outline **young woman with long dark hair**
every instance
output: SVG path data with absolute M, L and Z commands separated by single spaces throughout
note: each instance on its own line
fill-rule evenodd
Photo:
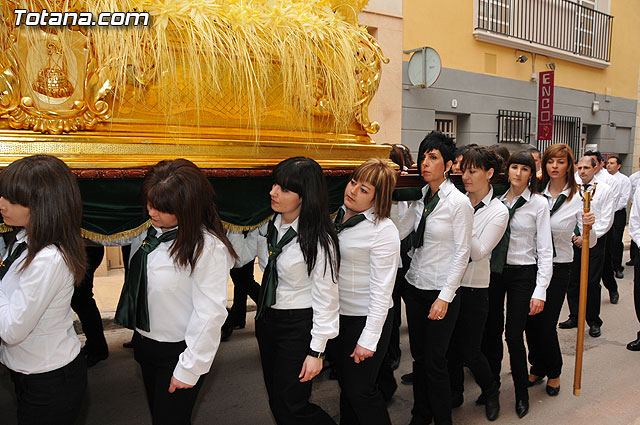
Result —
M 82 206 L 78 184 L 70 169 L 60 160 L 51 156 L 37 155 L 17 160 L 4 169 L 0 175 L 0 209 L 6 226 L 14 226 L 18 231 L 0 265 L 0 361 L 10 369 L 18 404 L 18 424 L 74 424 L 81 407 L 87 384 L 86 362 L 81 352 L 81 345 L 73 326 L 73 316 L 70 305 L 75 286 L 85 277 L 86 255 L 80 232 Z
M 437 424 L 451 424 L 451 395 L 446 354 L 458 314 L 460 301 L 456 293 L 468 264 L 473 226 L 473 209 L 468 198 L 455 187 L 448 177 L 448 173 L 453 163 L 455 146 L 452 139 L 439 132 L 431 132 L 422 141 L 419 148 L 418 162 L 421 174 L 426 184 L 422 191 L 423 198 L 413 203 L 406 214 L 400 220 L 398 226 L 401 239 L 413 232 L 413 246 L 415 250 L 406 278 L 408 285 L 405 297 L 411 351 L 413 358 L 413 386 L 414 400 L 412 425 L 428 424 L 433 421 Z
M 131 244 L 131 255 L 129 271 L 122 291 L 115 318 L 116 323 L 135 330 L 133 341 L 135 359 L 140 365 L 154 425 L 159 424 L 189 424 L 193 407 L 206 375 L 209 371 L 220 343 L 221 328 L 227 314 L 227 283 L 236 255 L 224 231 L 215 205 L 213 188 L 200 169 L 187 159 L 162 160 L 148 172 L 142 184 L 143 202 L 151 219 L 151 227 L 133 240 L 123 242 Z
M 508 191 L 499 198 L 509 209 L 509 223 L 503 237 L 492 252 L 490 261 L 491 275 L 489 287 L 489 312 L 482 347 L 491 367 L 496 382 L 500 383 L 500 372 L 503 354 L 502 336 L 504 332 L 509 352 L 511 369 L 515 387 L 516 413 L 522 419 L 529 411 L 527 359 L 523 336 L 528 316 L 539 314 L 544 308 L 547 288 L 552 274 L 553 251 L 548 201 L 537 192 L 536 166 L 532 156 L 527 150 L 512 154 L 507 164 L 509 183 Z M 505 318 L 505 296 L 506 298 L 506 321 Z
M 270 193 L 274 217 L 261 229 L 258 241 L 258 254 L 260 265 L 264 271 L 256 318 L 256 335 L 259 346 L 264 380 L 272 413 L 278 424 L 335 424 L 330 416 L 318 406 L 309 402 L 312 379 L 321 371 L 327 341 L 337 336 L 339 327 L 338 290 L 337 282 L 340 258 L 337 235 L 328 213 L 328 191 L 320 166 L 311 158 L 295 157 L 280 162 L 273 171 L 274 184 Z
M 560 376 L 563 362 L 557 332 L 558 320 L 570 280 L 572 263 L 575 255 L 579 255 L 580 249 L 574 249 L 572 240 L 575 228 L 581 220 L 583 224 L 594 225 L 595 217 L 593 212 L 583 213 L 583 205 L 574 176 L 575 160 L 571 148 L 563 143 L 552 145 L 545 150 L 542 159 L 542 184 L 544 188 L 542 194 L 547 200 L 550 211 L 550 219 L 554 250 L 552 278 L 546 292 L 545 306 L 543 312 L 528 317 L 526 329 L 527 343 L 529 351 L 529 361 L 531 365 L 529 377 L 530 386 L 540 382 L 545 376 L 548 378 L 546 392 L 551 396 L 558 395 L 560 388 Z M 597 244 L 596 232 L 592 227 L 590 237 L 591 248 Z
M 496 420 L 499 412 L 499 389 L 486 358 L 480 349 L 489 307 L 489 293 L 490 269 L 489 256 L 502 237 L 507 225 L 509 214 L 507 209 L 499 199 L 493 197 L 493 190 L 490 181 L 494 174 L 502 169 L 502 160 L 495 152 L 485 147 L 473 147 L 465 153 L 461 161 L 462 178 L 469 199 L 474 209 L 473 234 L 472 232 L 470 261 L 462 279 L 458 295 L 460 299 L 460 310 L 447 355 L 451 385 L 453 408 L 463 403 L 464 379 L 463 364 L 469 368 L 481 389 L 485 399 L 485 414 L 490 421 Z
M 335 222 L 339 237 L 341 258 L 339 278 L 340 328 L 338 337 L 329 344 L 336 349 L 333 356 L 341 389 L 340 400 L 340 424 L 390 425 L 390 420 L 386 406 L 376 381 L 388 347 L 393 324 L 392 297 L 400 253 L 400 241 L 397 229 L 390 219 L 391 199 L 396 179 L 396 173 L 380 159 L 370 159 L 356 168 L 344 192 L 344 204 L 338 212 Z

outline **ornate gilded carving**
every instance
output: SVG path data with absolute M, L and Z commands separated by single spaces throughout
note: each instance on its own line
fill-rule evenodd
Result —
M 71 38 L 75 50 L 63 50 L 59 39 L 62 35 L 50 28 L 45 31 L 38 29 L 25 29 L 13 28 L 10 37 L 9 48 L 0 53 L 0 64 L 4 64 L 0 77 L 0 115 L 7 115 L 9 127 L 16 129 L 26 129 L 55 135 L 83 130 L 93 130 L 99 121 L 108 119 L 111 106 L 108 101 L 111 89 L 110 81 L 103 74 L 97 62 L 87 35 L 79 31 L 64 29 L 67 44 Z
M 357 120 L 368 133 L 374 134 L 378 132 L 380 128 L 380 124 L 374 121 L 370 121 L 368 111 L 369 106 L 379 86 L 380 82 L 382 67 L 382 63 L 388 63 L 389 59 L 379 54 L 381 51 L 377 43 L 370 35 L 368 42 L 360 41 L 358 52 L 360 60 L 356 73 L 359 78 L 359 86 L 362 98 L 359 103 L 359 109 L 356 116 Z

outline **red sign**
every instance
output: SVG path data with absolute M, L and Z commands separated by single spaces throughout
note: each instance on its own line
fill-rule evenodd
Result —
M 554 73 L 553 69 L 548 71 L 539 72 L 538 99 L 538 112 L 537 119 L 538 125 L 537 140 L 552 140 L 553 132 L 553 109 L 554 87 Z

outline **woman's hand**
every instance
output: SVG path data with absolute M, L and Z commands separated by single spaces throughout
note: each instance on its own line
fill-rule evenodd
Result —
M 582 236 L 574 236 L 573 238 L 573 242 L 576 247 L 581 248 L 582 248 Z
M 433 303 L 431 307 L 429 312 L 428 319 L 433 320 L 439 320 L 443 319 L 446 315 L 449 303 L 445 301 L 438 298 Z
M 583 210 L 582 215 L 582 217 L 583 225 L 587 225 L 592 226 L 595 222 L 595 216 L 593 212 L 591 212 L 585 213 Z
M 193 387 L 193 385 L 189 385 L 182 382 L 177 379 L 173 376 L 171 378 L 170 385 L 168 391 L 170 393 L 174 393 L 176 389 L 188 389 Z
M 357 344 L 354 350 L 350 356 L 350 357 L 354 359 L 354 361 L 356 364 L 361 362 L 368 358 L 372 357 L 373 356 L 375 352 L 367 349 Z
M 308 355 L 305 359 L 300 374 L 299 373 L 300 382 L 306 382 L 311 380 L 321 372 L 323 363 L 323 359 L 310 356 Z
M 529 315 L 534 315 L 540 313 L 544 308 L 544 301 L 539 299 L 533 298 L 531 298 L 530 303 L 530 310 Z

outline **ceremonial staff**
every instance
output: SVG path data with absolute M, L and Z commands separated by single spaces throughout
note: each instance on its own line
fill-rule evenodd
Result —
M 584 224 L 582 234 L 582 251 L 581 260 L 580 283 L 578 321 L 575 368 L 574 375 L 574 383 L 573 387 L 575 396 L 580 396 L 582 367 L 584 344 L 584 333 L 586 314 L 586 306 L 589 262 L 589 237 L 591 225 Z M 581 186 L 579 186 L 580 194 L 583 200 L 583 209 L 584 213 L 590 212 L 590 205 L 596 190 L 597 183 L 594 183 L 593 188 L 589 189 L 583 191 Z

